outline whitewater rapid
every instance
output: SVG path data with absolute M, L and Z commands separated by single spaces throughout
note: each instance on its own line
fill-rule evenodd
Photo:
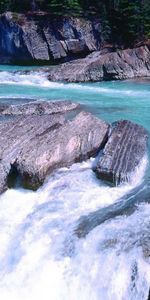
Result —
M 10 189 L 0 196 L 0 296 L 2 300 L 129 300 L 148 300 L 148 296 L 150 284 L 150 229 L 149 180 L 150 176 L 149 169 L 149 157 L 145 156 L 127 184 L 123 184 L 118 187 L 111 187 L 98 180 L 92 170 L 94 159 L 59 170 L 47 178 L 43 186 L 36 192 L 25 190 L 20 187 Z M 26 73 L 14 73 L 11 68 L 2 66 L 0 74 L 0 102 L 17 104 L 26 100 L 47 99 L 52 100 L 61 98 L 80 102 L 96 115 L 111 122 L 120 118 L 128 118 L 150 128 L 149 110 L 150 106 L 150 90 L 148 84 L 121 83 L 75 84 L 70 84 L 50 82 L 43 71 L 37 71 Z M 148 198 L 144 192 L 148 190 Z
M 110 97 L 113 92 L 117 95 L 122 96 L 126 95 L 130 97 L 134 96 L 141 97 L 143 93 L 141 92 L 143 91 L 133 91 L 133 89 L 114 89 L 113 87 L 109 89 L 101 86 L 89 86 L 88 84 L 84 84 L 70 83 L 68 84 L 60 82 L 52 82 L 48 80 L 47 76 L 48 76 L 47 72 L 39 71 L 35 71 L 33 72 L 31 71 L 27 73 L 25 72 L 15 72 L 1 71 L 0 74 L 0 84 L 11 85 L 28 86 L 44 88 L 55 89 L 62 89 L 69 90 L 67 89 L 76 90 L 80 90 L 80 92 L 99 93 L 104 93 L 108 94 L 108 92 Z M 150 91 L 146 91 L 145 96 L 150 96 Z
M 106 221 L 92 230 L 83 238 L 78 238 L 76 231 L 79 224 L 80 217 L 113 204 L 136 187 L 142 184 L 148 158 L 145 157 L 133 177 L 130 185 L 126 184 L 119 187 L 109 187 L 96 179 L 92 169 L 93 159 L 71 167 L 61 169 L 48 179 L 46 183 L 37 192 L 27 191 L 20 188 L 9 190 L 2 195 L 0 199 L 0 289 L 1 299 L 22 300 L 37 300 L 42 298 L 46 300 L 88 300 L 128 300 L 146 300 L 150 284 L 150 271 L 149 258 L 145 256 L 143 245 L 149 246 L 149 219 L 150 209 L 148 204 L 140 204 L 132 215 L 123 215 Z

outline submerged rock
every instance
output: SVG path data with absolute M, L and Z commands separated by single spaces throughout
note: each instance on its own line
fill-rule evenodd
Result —
M 147 132 L 143 127 L 126 120 L 122 120 L 124 121 L 119 121 L 115 123 L 110 136 L 107 142 L 103 151 L 103 155 L 100 157 L 96 167 L 96 172 L 98 177 L 111 183 L 115 185 L 130 180 L 131 176 L 134 172 L 140 163 L 142 159 L 146 153 L 147 147 L 147 142 L 148 136 Z
M 74 110 L 80 107 L 80 104 L 78 103 L 74 103 L 70 101 L 54 101 L 56 102 L 48 101 L 33 101 L 35 102 L 31 102 L 19 105 L 10 105 L 0 104 L 0 115 L 24 115 L 36 115 L 51 114 L 64 113 L 69 111 Z
M 56 66 L 50 69 L 49 74 L 49 80 L 73 82 L 82 82 L 95 81 L 117 79 L 124 79 L 138 77 L 150 76 L 150 51 L 147 46 L 142 46 L 138 48 L 121 50 L 120 51 L 102 54 L 102 52 L 97 52 L 90 55 L 83 59 L 78 60 L 60 65 L 61 66 Z
M 38 188 L 43 182 L 48 174 L 49 174 L 54 170 L 61 167 L 67 167 L 75 162 L 84 160 L 95 154 L 98 150 L 105 143 L 108 133 L 109 125 L 105 122 L 96 118 L 89 113 L 85 112 L 81 112 L 72 120 L 66 121 L 63 114 L 37 115 L 16 117 L 8 121 L 0 123 L 0 168 L 1 172 L 0 183 L 0 194 L 8 188 L 8 179 L 13 169 L 21 176 L 23 186 L 34 189 Z

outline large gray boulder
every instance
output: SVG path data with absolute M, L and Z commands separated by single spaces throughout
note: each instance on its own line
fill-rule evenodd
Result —
M 11 173 L 14 169 L 21 177 L 23 186 L 34 189 L 38 188 L 43 182 L 48 174 L 49 174 L 58 168 L 71 165 L 75 162 L 81 161 L 95 155 L 99 148 L 103 146 L 107 138 L 109 126 L 106 122 L 98 119 L 89 113 L 85 112 L 80 112 L 74 119 L 66 121 L 63 114 L 35 115 L 16 117 L 11 120 L 0 122 L 0 170 L 1 174 L 0 179 L 0 194 L 8 188 L 8 179 Z
M 132 78 L 137 77 L 150 76 L 150 49 L 146 46 L 142 46 L 137 48 L 121 50 L 116 52 L 106 53 L 104 55 L 102 51 L 96 52 L 90 55 L 85 58 L 62 64 L 63 65 L 53 67 L 49 71 L 49 80 L 56 81 L 79 82 L 98 81 L 103 80 L 107 80 L 116 79 L 114 80 Z
M 96 168 L 96 172 L 99 178 L 107 181 L 117 186 L 120 183 L 130 181 L 131 177 L 140 163 L 142 159 L 146 153 L 147 147 L 148 133 L 143 127 L 126 120 L 122 120 L 124 121 L 119 121 L 114 124 L 110 137 L 109 137 L 102 154 L 99 159 Z

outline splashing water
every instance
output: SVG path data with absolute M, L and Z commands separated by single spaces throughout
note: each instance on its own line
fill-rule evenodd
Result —
M 77 164 L 68 169 L 62 169 L 53 175 L 43 187 L 36 192 L 30 192 L 22 189 L 14 190 L 9 190 L 1 196 L 1 207 L 0 222 L 1 226 L 0 239 L 1 243 L 0 252 L 0 293 L 4 299 L 22 300 L 29 299 L 62 299 L 91 299 L 95 300 L 100 299 L 147 299 L 139 297 L 143 292 L 143 297 L 148 294 L 149 280 L 149 267 L 148 262 L 144 259 L 142 249 L 142 235 L 148 239 L 148 224 L 147 217 L 144 227 L 141 219 L 147 215 L 146 204 L 134 214 L 128 217 L 123 216 L 107 222 L 96 228 L 83 239 L 79 239 L 75 234 L 75 230 L 78 220 L 82 215 L 114 203 L 120 198 L 142 182 L 146 164 L 146 159 L 144 159 L 141 164 L 131 185 L 128 184 L 113 188 L 106 186 L 101 182 L 95 179 L 95 176 L 91 169 L 92 160 L 81 164 Z M 139 236 L 140 231 L 141 242 L 138 246 Z M 137 274 L 134 275 L 134 267 Z M 137 298 L 133 297 L 137 292 Z M 134 226 L 136 230 L 134 233 Z
M 113 85 L 108 88 L 101 85 L 100 86 L 96 84 L 91 85 L 87 84 L 79 84 L 71 83 L 67 84 L 60 82 L 52 82 L 47 79 L 47 75 L 46 72 L 40 71 L 35 71 L 33 72 L 31 71 L 27 73 L 19 72 L 17 73 L 5 71 L 1 71 L 0 74 L 0 83 L 5 85 L 9 84 L 14 85 L 22 85 L 33 86 L 38 87 L 40 84 L 40 88 L 61 89 L 59 88 L 67 90 L 69 89 L 74 90 L 80 90 L 80 92 L 89 92 L 94 93 L 92 92 L 99 93 L 109 93 L 109 97 L 113 93 L 120 96 L 120 94 L 130 96 L 136 96 L 141 97 L 143 93 L 142 92 L 141 90 L 134 91 L 131 89 L 114 89 Z M 150 92 L 148 89 L 145 94 L 146 96 L 150 96 Z
M 76 164 L 69 168 L 60 169 L 47 179 L 44 185 L 36 192 L 29 191 L 19 188 L 7 190 L 0 198 L 0 295 L 2 300 L 50 300 L 147 300 L 150 286 L 150 205 L 145 200 L 145 191 L 149 191 L 149 181 L 150 175 L 148 163 L 149 156 L 144 158 L 132 176 L 130 182 L 113 188 L 106 185 L 96 177 L 92 170 L 93 159 L 80 164 Z M 53 83 L 48 81 L 44 73 L 39 71 L 27 74 L 21 74 L 13 73 L 3 67 L 0 77 L 0 101 L 3 102 L 9 98 L 21 101 L 25 97 L 36 99 L 69 99 L 83 103 L 87 108 L 99 117 L 112 121 L 122 118 L 130 119 L 150 128 L 149 110 L 150 106 L 150 88 L 147 82 L 138 84 L 133 82 L 117 82 L 90 84 L 75 84 Z M 78 236 L 77 229 L 84 231 L 91 214 L 96 225 L 91 227 L 82 238 Z M 123 205 L 117 216 L 113 213 L 118 205 Z M 109 210 L 108 216 L 100 222 L 97 218 L 106 214 L 106 210 Z M 82 227 L 81 220 L 86 217 Z

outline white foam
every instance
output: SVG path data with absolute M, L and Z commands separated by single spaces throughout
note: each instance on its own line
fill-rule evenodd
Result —
M 91 169 L 93 161 L 92 159 L 81 164 L 76 164 L 69 168 L 62 169 L 49 178 L 45 185 L 36 192 L 20 190 L 9 190 L 0 197 L 0 295 L 3 300 L 39 300 L 43 298 L 47 300 L 51 299 L 56 300 L 120 300 L 147 299 L 139 296 L 141 292 L 148 293 L 149 277 L 149 264 L 143 259 L 141 249 L 135 246 L 140 232 L 142 238 L 142 233 L 148 225 L 148 220 L 150 213 L 150 208 L 138 210 L 133 216 L 127 217 L 123 217 L 107 222 L 96 228 L 83 239 L 79 240 L 73 234 L 73 230 L 76 226 L 78 220 L 82 215 L 115 202 L 133 188 L 142 182 L 146 164 L 146 158 L 142 161 L 132 184 L 128 184 L 112 188 L 105 185 L 97 179 Z M 133 298 L 134 291 L 132 292 L 130 287 L 131 283 L 131 272 L 132 266 L 135 261 L 138 265 L 138 277 L 136 280 L 136 284 L 139 290 L 137 294 L 137 298 Z M 143 220 L 147 221 L 144 227 Z M 125 244 L 129 239 L 129 245 Z M 136 232 L 134 235 L 134 225 Z
M 144 259 L 143 250 L 146 243 L 146 238 L 149 242 L 149 221 L 150 205 L 143 205 L 143 209 L 140 209 L 131 216 L 125 217 L 118 217 L 114 220 L 108 221 L 94 229 L 85 239 L 79 241 L 78 249 L 81 252 L 75 258 L 71 267 L 73 270 L 72 274 L 76 274 L 73 279 L 78 283 L 78 287 L 74 289 L 75 296 L 74 299 L 87 299 L 126 300 L 126 299 L 133 300 L 147 300 L 150 282 L 150 268 L 149 259 Z M 88 287 L 82 290 L 82 285 Z M 87 284 L 88 282 L 93 284 Z
M 150 206 L 146 204 L 141 205 L 137 211 L 131 216 L 121 216 L 105 222 L 93 230 L 83 239 L 78 239 L 73 233 L 80 217 L 117 202 L 121 198 L 143 182 L 147 161 L 145 156 L 132 176 L 130 182 L 113 188 L 106 185 L 97 179 L 91 168 L 93 160 L 74 165 L 70 168 L 61 169 L 51 177 L 45 183 L 37 192 L 26 191 L 22 189 L 14 190 L 9 190 L 0 197 L 0 296 L 2 300 L 85 300 L 147 300 L 150 283 L 150 271 L 149 258 L 143 258 L 143 246 L 149 246 L 149 236 Z M 0 83 L 5 85 L 39 87 L 45 89 L 79 90 L 80 94 L 87 92 L 92 94 L 96 93 L 120 97 L 126 95 L 130 97 L 150 95 L 149 91 L 141 91 L 129 89 L 116 89 L 111 85 L 106 88 L 100 84 L 69 84 L 50 82 L 42 72 L 32 72 L 25 74 L 2 71 L 0 75 Z
M 87 93 L 92 93 L 107 94 L 114 97 L 114 95 L 121 97 L 122 96 L 135 97 L 140 97 L 144 95 L 145 97 L 150 95 L 150 92 L 145 90 L 143 91 L 134 90 L 130 89 L 123 89 L 108 87 L 106 88 L 102 86 L 84 84 L 70 83 L 66 84 L 61 82 L 53 82 L 48 80 L 45 73 L 41 71 L 39 72 L 31 72 L 27 74 L 15 73 L 6 71 L 2 71 L 1 73 L 0 71 L 0 82 L 1 84 L 12 85 L 29 86 L 38 87 L 46 89 L 61 89 L 59 88 L 66 90 L 70 89 L 73 90 L 79 90 L 81 94 L 82 93 L 89 92 Z

